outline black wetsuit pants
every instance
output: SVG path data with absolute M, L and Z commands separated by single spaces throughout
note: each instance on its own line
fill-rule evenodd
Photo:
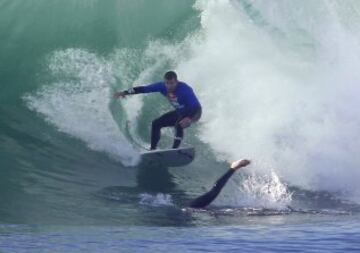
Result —
M 151 149 L 156 149 L 158 143 L 160 139 L 161 129 L 161 128 L 166 127 L 174 126 L 176 131 L 175 136 L 174 142 L 172 148 L 178 148 L 181 143 L 181 141 L 183 137 L 183 128 L 179 125 L 179 121 L 183 118 L 175 111 L 171 111 L 164 114 L 152 122 L 151 137 Z
M 235 171 L 236 170 L 230 169 L 222 176 L 222 177 L 218 179 L 212 189 L 206 193 L 202 195 L 190 202 L 189 207 L 194 208 L 203 208 L 210 204 L 218 195 L 227 182 L 230 177 L 232 176 Z
M 156 149 L 158 143 L 160 139 L 161 132 L 161 128 L 166 127 L 174 126 L 176 131 L 174 141 L 172 148 L 177 148 L 180 146 L 184 133 L 183 129 L 179 123 L 183 118 L 187 117 L 191 117 L 192 122 L 196 122 L 200 119 L 202 112 L 202 107 L 195 107 L 187 110 L 184 115 L 180 115 L 176 110 L 168 112 L 156 119 L 152 122 L 151 139 L 151 150 Z

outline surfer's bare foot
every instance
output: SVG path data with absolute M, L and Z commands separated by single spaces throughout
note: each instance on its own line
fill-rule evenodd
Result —
M 240 160 L 238 160 L 231 163 L 230 168 L 234 170 L 241 169 L 239 168 L 244 167 L 250 164 L 251 163 L 250 160 L 244 159 Z

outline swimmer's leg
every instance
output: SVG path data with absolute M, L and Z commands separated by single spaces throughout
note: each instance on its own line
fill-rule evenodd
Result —
M 190 202 L 189 207 L 196 208 L 203 208 L 210 204 L 218 195 L 228 180 L 232 175 L 235 171 L 236 170 L 230 169 L 229 169 L 221 178 L 216 181 L 216 183 L 211 190 Z
M 245 160 L 240 160 L 235 162 L 234 162 L 228 170 L 222 177 L 217 180 L 213 188 L 209 191 L 190 202 L 189 207 L 194 208 L 203 208 L 210 204 L 218 195 L 229 179 L 237 169 L 247 166 L 250 162 L 251 161 Z

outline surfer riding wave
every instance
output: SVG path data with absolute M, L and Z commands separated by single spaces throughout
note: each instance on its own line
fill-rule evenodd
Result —
M 172 148 L 177 149 L 180 145 L 184 135 L 184 129 L 188 127 L 193 123 L 198 121 L 201 117 L 202 109 L 201 105 L 196 96 L 192 88 L 184 82 L 178 81 L 177 74 L 173 71 L 167 71 L 164 76 L 164 80 L 144 86 L 139 86 L 130 88 L 124 91 L 118 91 L 114 93 L 114 98 L 123 98 L 129 95 L 145 93 L 159 92 L 168 99 L 170 103 L 175 109 L 175 110 L 166 113 L 152 121 L 151 134 L 151 144 L 150 149 L 155 150 L 160 139 L 161 133 L 161 128 L 166 127 L 175 127 L 175 136 Z

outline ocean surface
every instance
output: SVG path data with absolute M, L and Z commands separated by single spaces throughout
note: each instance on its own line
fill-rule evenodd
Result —
M 0 252 L 337 252 L 360 252 L 360 122 L 359 103 L 360 85 L 360 2 L 356 0 L 276 0 L 106 0 L 0 0 Z M 190 165 L 180 168 L 167 168 L 160 165 L 138 166 L 140 146 L 149 146 L 151 120 L 172 109 L 160 94 L 137 95 L 121 101 L 113 98 L 114 91 L 158 81 L 170 69 L 176 70 L 180 79 L 191 85 L 203 106 L 203 116 L 199 122 L 186 131 L 184 143 L 196 147 L 196 159 Z M 186 209 L 188 202 L 212 187 L 216 179 L 226 171 L 229 161 L 243 158 L 252 159 L 252 165 L 235 174 L 215 201 L 205 210 Z M 171 146 L 173 130 L 165 129 L 159 147 Z

